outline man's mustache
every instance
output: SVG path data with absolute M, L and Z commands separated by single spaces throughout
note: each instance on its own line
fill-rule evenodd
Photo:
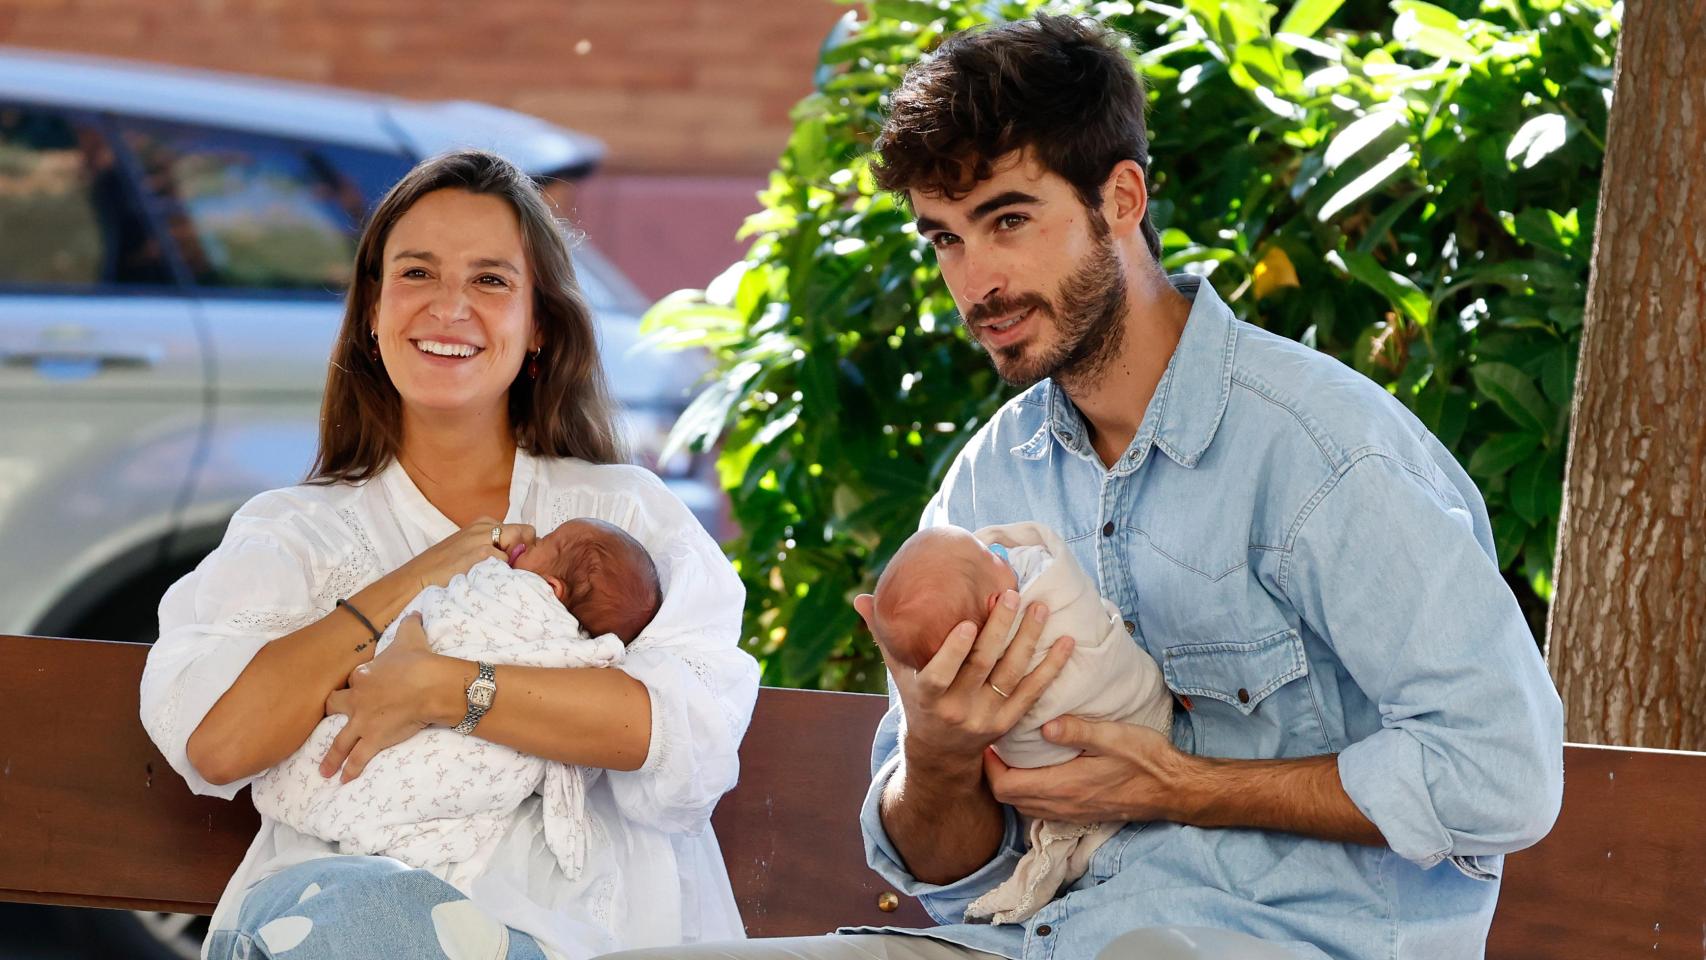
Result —
M 1012 314 L 1025 309 L 1034 308 L 1044 314 L 1053 315 L 1052 308 L 1046 298 L 1036 293 L 1027 293 L 1014 296 L 999 296 L 987 299 L 973 306 L 966 316 L 967 323 L 976 326 L 993 319 Z

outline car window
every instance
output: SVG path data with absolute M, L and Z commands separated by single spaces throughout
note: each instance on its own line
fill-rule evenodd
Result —
M 130 120 L 121 122 L 124 139 L 142 166 L 145 192 L 158 204 L 194 281 L 207 287 L 342 291 L 348 280 L 355 248 L 355 232 L 368 204 L 360 185 L 340 174 L 303 143 L 284 139 L 182 125 Z
M 45 107 L 0 102 L 0 284 L 71 288 L 113 285 L 162 285 L 169 277 L 159 250 L 128 189 L 110 143 L 92 118 Z
M 329 168 L 329 176 L 342 178 L 355 186 L 363 200 L 362 219 L 369 215 L 388 191 L 413 167 L 413 163 L 407 156 L 338 145 L 325 144 L 317 147 L 314 152 Z

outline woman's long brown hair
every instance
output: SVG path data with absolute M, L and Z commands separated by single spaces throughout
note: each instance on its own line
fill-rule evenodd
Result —
M 361 235 L 341 329 L 330 360 L 321 416 L 319 446 L 308 482 L 364 481 L 380 472 L 398 456 L 402 439 L 402 400 L 381 363 L 369 357 L 370 326 L 380 292 L 383 250 L 395 223 L 424 196 L 440 189 L 457 189 L 507 200 L 518 218 L 534 289 L 532 315 L 542 339 L 536 379 L 521 372 L 509 390 L 509 415 L 516 445 L 534 456 L 573 457 L 601 464 L 625 460 L 616 428 L 615 409 L 599 354 L 595 324 L 575 278 L 563 231 L 531 179 L 506 159 L 485 151 L 462 150 L 422 161 L 390 190 L 372 214 Z

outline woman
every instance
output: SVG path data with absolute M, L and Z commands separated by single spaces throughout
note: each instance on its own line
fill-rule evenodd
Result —
M 530 180 L 502 158 L 470 150 L 423 162 L 390 191 L 366 226 L 326 389 L 319 452 L 307 484 L 260 494 L 236 513 L 219 548 L 163 597 L 159 636 L 142 679 L 142 720 L 160 749 L 196 792 L 231 798 L 254 776 L 294 753 L 325 714 L 349 717 L 320 771 L 353 780 L 374 755 L 429 725 L 449 726 L 551 761 L 602 769 L 587 793 L 589 855 L 577 877 L 566 877 L 544 842 L 539 796 L 523 803 L 477 877 L 457 887 L 388 858 L 335 856 L 334 846 L 267 819 L 217 907 L 205 952 L 209 957 L 585 957 L 617 948 L 741 936 L 740 920 L 708 819 L 717 798 L 736 782 L 737 750 L 757 693 L 757 665 L 737 647 L 743 590 L 728 562 L 682 504 L 650 473 L 618 463 L 616 428 L 591 322 L 557 224 Z M 617 669 L 495 668 L 432 654 L 417 617 L 399 625 L 398 638 L 376 657 L 374 640 L 417 592 L 535 540 L 535 530 L 583 515 L 620 525 L 648 548 L 665 587 L 661 610 Z

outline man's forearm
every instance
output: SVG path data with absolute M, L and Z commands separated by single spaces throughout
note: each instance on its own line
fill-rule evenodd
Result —
M 880 801 L 882 825 L 910 873 L 923 883 L 944 884 L 959 880 L 986 864 L 998 851 L 1004 831 L 1004 815 L 985 782 L 980 759 L 974 758 L 970 765 L 943 763 L 909 757 L 903 747 L 902 760 L 886 786 Z
M 1387 841 L 1376 826 L 1358 809 L 1341 784 L 1335 754 L 1297 759 L 1263 760 L 1236 760 L 1190 757 L 1178 781 L 1177 807 L 1170 819 L 1200 827 L 1255 828 L 1288 832 L 1333 841 L 1385 846 Z

